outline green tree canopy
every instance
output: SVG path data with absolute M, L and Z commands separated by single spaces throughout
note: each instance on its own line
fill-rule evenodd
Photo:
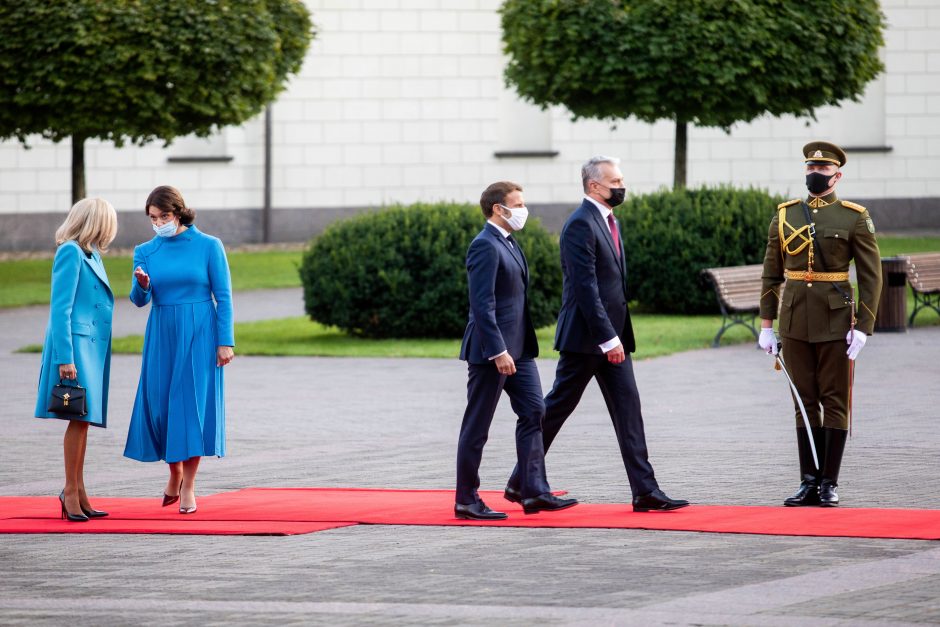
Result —
M 501 10 L 504 47 L 509 59 L 505 77 L 523 98 L 542 106 L 563 105 L 577 118 L 616 120 L 632 116 L 647 123 L 669 118 L 677 123 L 677 187 L 685 184 L 685 139 L 687 123 L 729 129 L 736 122 L 748 122 L 763 114 L 808 116 L 818 107 L 860 97 L 866 84 L 884 69 L 878 55 L 885 21 L 876 0 L 817 0 L 809 3 L 790 0 L 505 0 Z
M 314 32 L 309 13 L 300 0 L 108 0 L 13 0 L 0 6 L 0 138 L 15 138 L 26 144 L 29 135 L 38 134 L 57 142 L 71 136 L 73 145 L 73 197 L 84 196 L 83 143 L 88 137 L 112 141 L 119 146 L 128 141 L 139 145 L 190 134 L 205 136 L 222 126 L 240 124 L 259 113 L 284 86 L 288 75 L 298 72 Z

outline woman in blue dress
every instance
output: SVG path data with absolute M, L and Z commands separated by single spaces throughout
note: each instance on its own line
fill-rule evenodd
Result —
M 55 235 L 57 248 L 53 264 L 49 318 L 43 350 L 35 415 L 40 418 L 55 418 L 68 420 L 64 438 L 65 487 L 59 496 L 62 517 L 74 522 L 85 522 L 91 517 L 107 516 L 107 512 L 96 510 L 92 507 L 85 489 L 83 471 L 89 425 L 106 428 L 111 348 L 111 331 L 113 296 L 99 251 L 105 251 L 117 234 L 117 216 L 111 204 L 99 197 L 77 201 Z M 86 415 L 79 416 L 53 413 L 48 410 L 53 386 L 70 379 L 86 389 Z
M 142 368 L 124 455 L 139 461 L 166 461 L 169 466 L 169 479 L 163 495 L 163 506 L 180 501 L 179 513 L 188 514 L 196 511 L 195 476 L 202 456 L 223 456 L 225 452 L 223 367 L 233 359 L 234 335 L 230 272 L 221 240 L 201 232 L 193 225 L 195 211 L 187 207 L 179 191 L 170 186 L 161 186 L 152 191 L 144 206 L 157 236 L 134 250 L 134 271 L 130 299 L 139 307 L 152 303 L 144 339 Z

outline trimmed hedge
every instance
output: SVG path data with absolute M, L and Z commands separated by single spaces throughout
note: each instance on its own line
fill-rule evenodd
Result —
M 460 338 L 467 323 L 468 304 L 465 256 L 470 243 L 483 227 L 484 219 L 479 208 L 468 204 L 439 203 L 396 206 L 334 223 L 312 241 L 304 254 L 299 272 L 304 288 L 305 310 L 310 317 L 320 323 L 335 326 L 351 334 L 371 338 Z M 523 231 L 515 234 L 526 255 L 530 269 L 529 293 L 531 314 L 536 327 L 552 324 L 556 320 L 561 294 L 561 273 L 557 239 L 531 217 Z
M 755 189 L 739 189 L 723 186 L 715 188 L 665 190 L 629 198 L 614 211 L 621 223 L 628 267 L 628 285 L 641 310 L 661 313 L 692 314 L 717 312 L 718 308 L 712 287 L 700 276 L 703 268 L 762 263 L 765 252 L 769 225 L 777 204 L 786 199 Z

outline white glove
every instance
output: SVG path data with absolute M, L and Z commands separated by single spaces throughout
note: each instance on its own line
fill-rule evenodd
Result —
M 767 354 L 776 355 L 778 354 L 778 340 L 772 328 L 768 327 L 769 328 L 762 328 L 758 340 L 759 347 L 764 350 Z
M 847 351 L 847 355 L 850 360 L 855 360 L 858 355 L 865 344 L 867 339 L 865 333 L 853 329 L 849 331 L 846 337 L 846 341 L 849 346 Z

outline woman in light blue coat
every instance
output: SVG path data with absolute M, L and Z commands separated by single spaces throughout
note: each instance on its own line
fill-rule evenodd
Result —
M 134 270 L 130 298 L 138 307 L 151 306 L 144 339 L 142 368 L 124 455 L 139 461 L 166 461 L 169 466 L 169 478 L 161 502 L 165 506 L 178 502 L 181 515 L 196 512 L 195 479 L 201 456 L 223 456 L 225 452 L 225 427 L 223 367 L 233 359 L 234 334 L 230 274 L 222 242 L 216 238 L 203 233 L 194 226 L 195 212 L 186 205 L 179 191 L 172 187 L 161 186 L 152 191 L 144 207 L 156 233 L 153 239 L 136 247 L 134 253 Z
M 68 420 L 64 441 L 65 487 L 59 496 L 62 517 L 74 522 L 82 522 L 108 514 L 92 507 L 84 485 L 83 470 L 89 424 L 106 428 L 111 348 L 111 331 L 113 296 L 99 251 L 105 251 L 117 234 L 117 216 L 111 204 L 100 198 L 82 199 L 72 207 L 65 221 L 56 232 L 57 251 L 53 263 L 49 320 L 45 337 L 35 411 L 35 417 Z M 64 380 L 74 380 L 86 390 L 86 416 L 61 415 L 48 411 L 53 386 Z

